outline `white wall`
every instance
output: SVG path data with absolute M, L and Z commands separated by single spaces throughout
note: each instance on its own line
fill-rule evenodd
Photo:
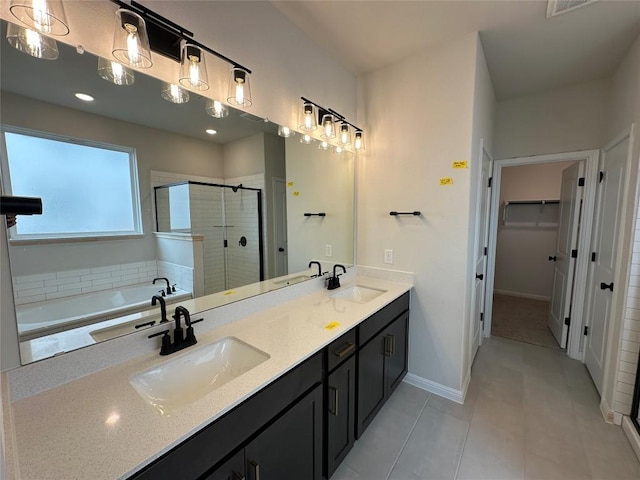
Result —
M 605 142 L 609 106 L 610 80 L 604 79 L 571 86 L 499 102 L 497 106 L 496 115 L 494 149 L 494 158 L 499 159 L 601 148 Z
M 363 125 L 368 136 L 367 150 L 357 158 L 358 192 L 357 230 L 358 264 L 416 272 L 415 289 L 412 294 L 410 327 L 409 372 L 432 385 L 436 384 L 457 392 L 463 389 L 463 341 L 465 337 L 468 263 L 471 170 L 452 170 L 452 162 L 462 160 L 476 161 L 471 157 L 476 60 L 478 37 L 472 34 L 361 77 L 359 81 L 359 123 Z M 406 211 L 421 210 L 424 216 L 395 218 L 389 215 L 391 210 Z M 383 264 L 383 249 L 393 249 L 394 265 Z M 440 177 L 453 177 L 453 185 L 439 186 Z
M 640 281 L 640 220 L 634 220 L 640 216 L 638 192 L 636 187 L 640 162 L 640 37 L 638 37 L 613 76 L 612 83 L 611 104 L 607 137 L 610 141 L 635 122 L 635 144 L 632 159 L 632 176 L 630 183 L 632 187 L 628 200 L 632 205 L 624 219 L 624 226 L 627 233 L 622 251 L 623 258 L 631 258 L 630 262 L 624 264 L 624 276 L 629 279 L 624 308 L 619 314 L 612 318 L 609 333 L 609 352 L 605 374 L 605 383 L 603 387 L 603 397 L 615 411 L 625 414 L 629 414 L 640 346 L 640 293 L 638 288 Z
M 229 178 L 261 173 L 263 174 L 265 170 L 264 147 L 264 133 L 260 133 L 229 142 L 223 145 L 224 171 L 223 178 Z

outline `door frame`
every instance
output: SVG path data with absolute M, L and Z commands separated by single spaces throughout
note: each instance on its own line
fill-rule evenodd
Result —
M 487 281 L 485 303 L 485 337 L 491 337 L 491 328 L 497 242 L 497 232 L 502 168 L 515 166 L 572 161 L 585 161 L 585 181 L 582 211 L 582 218 L 578 241 L 578 256 L 576 260 L 575 287 L 572 301 L 573 305 L 572 317 L 577 320 L 570 328 L 567 349 L 567 354 L 572 358 L 582 360 L 582 324 L 586 302 L 585 296 L 586 292 L 590 242 L 595 204 L 598 166 L 600 150 L 586 150 L 571 152 L 511 158 L 494 160 L 489 232 L 489 243 L 487 263 Z
M 276 240 L 276 233 L 279 226 L 278 221 L 278 217 L 275 212 L 275 208 L 273 208 L 272 226 L 273 230 L 272 240 L 272 244 L 271 248 L 273 257 L 273 270 L 272 274 L 275 274 L 278 252 L 278 246 Z M 272 197 L 271 201 L 273 206 L 277 205 L 276 196 L 276 183 L 282 183 L 285 188 L 286 193 L 286 179 L 281 177 L 277 177 L 273 176 L 271 184 L 272 188 Z M 288 265 L 286 265 L 286 269 L 288 273 Z M 288 230 L 286 233 L 288 234 Z

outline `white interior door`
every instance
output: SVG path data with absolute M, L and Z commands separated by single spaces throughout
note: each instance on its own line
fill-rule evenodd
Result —
M 579 185 L 579 180 L 582 176 L 584 168 L 583 163 L 579 162 L 563 170 L 562 177 L 559 212 L 559 224 L 557 234 L 556 250 L 550 258 L 554 260 L 554 275 L 549 314 L 548 323 L 549 327 L 561 348 L 566 348 L 569 328 L 566 321 L 570 316 L 576 258 L 572 258 L 572 249 L 577 251 L 578 235 L 582 197 L 582 189 Z
M 628 135 L 620 141 L 606 147 L 601 156 L 600 167 L 600 182 L 598 186 L 596 205 L 596 217 L 592 237 L 592 261 L 589 269 L 587 328 L 585 347 L 585 363 L 597 388 L 601 393 L 603 377 L 603 371 L 606 349 L 607 334 L 613 297 L 615 274 L 624 190 L 624 182 L 630 147 L 630 139 Z
M 477 205 L 477 226 L 476 240 L 474 248 L 475 260 L 474 298 L 471 316 L 471 358 L 472 362 L 482 341 L 484 321 L 484 313 L 487 271 L 486 266 L 489 226 L 491 189 L 489 182 L 492 166 L 492 160 L 488 152 L 482 147 L 482 163 L 479 178 Z
M 288 255 L 287 226 L 286 188 L 286 182 L 282 179 L 273 179 L 273 190 L 274 204 L 273 208 L 274 214 L 274 257 L 275 261 L 274 276 L 277 277 L 288 274 Z

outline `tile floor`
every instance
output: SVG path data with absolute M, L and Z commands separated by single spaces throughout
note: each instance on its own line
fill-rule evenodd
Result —
M 600 413 L 597 393 L 583 364 L 570 359 L 560 351 L 494 337 L 483 344 L 477 355 L 465 404 L 457 404 L 404 383 L 400 385 L 330 480 L 366 480 L 476 479 L 601 480 L 640 480 L 640 465 L 621 428 L 604 422 Z

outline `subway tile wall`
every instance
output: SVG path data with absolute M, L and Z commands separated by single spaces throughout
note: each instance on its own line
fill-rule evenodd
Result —
M 175 284 L 177 288 L 194 293 L 194 269 L 180 265 L 164 261 L 157 261 L 158 277 L 164 277 L 169 279 L 172 285 Z
M 133 285 L 150 283 L 158 274 L 158 268 L 155 260 L 148 261 L 120 264 L 110 266 L 51 272 L 31 275 L 17 276 L 13 278 L 13 286 L 16 305 L 21 305 L 116 288 Z

